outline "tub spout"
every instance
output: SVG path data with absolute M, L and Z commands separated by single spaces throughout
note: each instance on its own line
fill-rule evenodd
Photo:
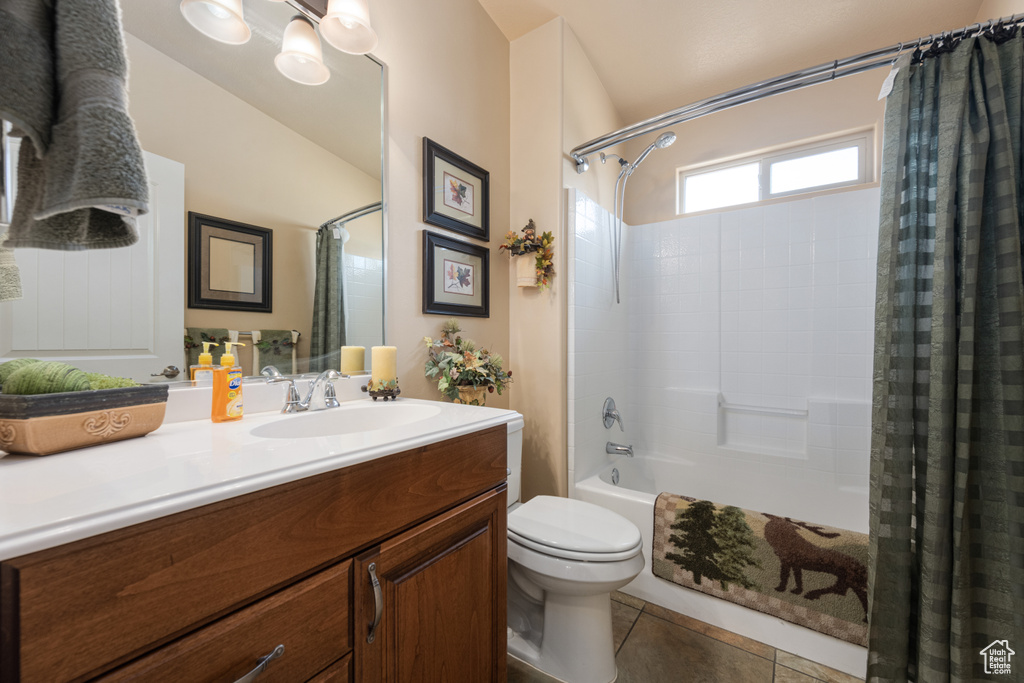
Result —
M 606 453 L 614 455 L 625 455 L 629 458 L 634 456 L 632 445 L 624 445 L 612 442 L 607 442 L 606 447 Z

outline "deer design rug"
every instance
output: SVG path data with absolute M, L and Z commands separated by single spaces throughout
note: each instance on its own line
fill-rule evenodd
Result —
M 666 493 L 662 493 L 656 500 L 652 562 L 653 573 L 662 579 L 751 608 L 859 645 L 867 645 L 867 583 L 868 535 Z

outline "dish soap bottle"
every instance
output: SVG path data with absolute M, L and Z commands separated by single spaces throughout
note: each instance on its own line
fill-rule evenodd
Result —
M 213 392 L 211 414 L 212 421 L 217 423 L 242 419 L 243 414 L 242 393 L 242 368 L 236 364 L 232 346 L 245 346 L 237 342 L 225 342 L 226 352 L 220 357 L 220 365 L 213 369 Z
M 210 342 L 202 342 L 204 348 L 202 353 L 198 357 L 198 364 L 190 366 L 190 378 L 194 386 L 212 386 L 213 378 L 213 374 L 212 355 L 209 350 L 211 346 L 218 346 L 218 344 Z

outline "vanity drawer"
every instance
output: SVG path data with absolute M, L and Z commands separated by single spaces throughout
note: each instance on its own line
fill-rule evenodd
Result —
M 336 663 L 309 681 L 308 683 L 350 683 L 352 680 L 352 665 L 353 655 L 349 654 L 342 660 Z
M 149 683 L 188 681 L 192 683 L 236 681 L 255 668 L 261 658 L 273 652 L 278 645 L 284 645 L 283 653 L 269 662 L 258 678 L 259 683 L 289 683 L 308 680 L 351 649 L 350 606 L 351 560 L 317 574 L 149 654 L 97 680 L 106 683 L 144 682 Z
M 506 426 L 501 426 L 351 466 L 0 563 L 0 680 L 49 683 L 87 679 L 105 673 L 378 542 L 503 483 L 506 470 Z

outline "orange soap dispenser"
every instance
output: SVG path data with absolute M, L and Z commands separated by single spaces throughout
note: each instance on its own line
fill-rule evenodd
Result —
M 232 346 L 245 346 L 237 342 L 225 342 L 226 352 L 220 357 L 220 365 L 213 369 L 213 392 L 211 414 L 212 421 L 217 423 L 242 419 L 243 414 L 242 393 L 242 368 L 236 364 Z
M 190 366 L 191 379 L 194 386 L 212 386 L 213 371 L 214 367 L 212 363 L 212 355 L 210 352 L 210 346 L 218 346 L 220 345 L 212 342 L 202 342 L 203 347 L 203 351 L 198 357 L 198 364 Z

